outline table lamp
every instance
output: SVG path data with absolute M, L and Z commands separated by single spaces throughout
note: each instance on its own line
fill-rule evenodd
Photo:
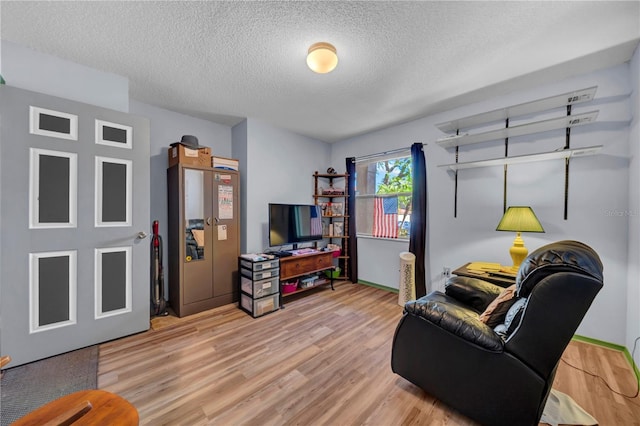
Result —
M 512 246 L 509 251 L 513 262 L 512 271 L 517 272 L 522 262 L 528 254 L 528 249 L 524 246 L 524 242 L 521 236 L 521 232 L 536 232 L 541 233 L 545 232 L 531 207 L 525 206 L 510 206 L 504 214 L 496 229 L 498 231 L 507 231 L 516 232 L 516 237 Z

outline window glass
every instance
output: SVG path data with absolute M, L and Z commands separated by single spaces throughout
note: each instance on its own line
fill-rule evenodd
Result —
M 356 223 L 358 235 L 379 238 L 408 239 L 411 221 L 412 167 L 410 155 L 392 158 L 377 158 L 370 161 L 364 161 L 356 163 Z

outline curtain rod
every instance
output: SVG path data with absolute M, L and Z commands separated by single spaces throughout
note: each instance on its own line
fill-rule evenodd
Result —
M 405 148 L 401 148 L 397 149 L 374 154 L 366 155 L 367 156 L 356 157 L 354 161 L 352 162 L 356 163 L 369 160 L 370 159 L 389 155 L 403 152 L 412 150 L 410 146 Z M 426 143 L 422 143 L 423 146 L 427 145 Z

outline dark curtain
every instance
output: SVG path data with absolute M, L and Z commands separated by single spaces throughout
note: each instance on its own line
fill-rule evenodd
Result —
M 426 163 L 422 143 L 414 143 L 411 147 L 412 169 L 412 186 L 413 184 L 409 251 L 414 254 L 416 258 L 415 271 L 415 279 L 416 297 L 419 298 L 425 295 L 427 291 L 426 282 L 426 273 L 425 262 L 428 219 L 427 214 L 427 198 Z
M 355 158 L 351 157 L 352 158 L 346 158 L 346 171 L 348 175 L 347 184 L 347 200 L 349 219 L 348 234 L 349 236 L 344 243 L 348 246 L 348 253 L 349 257 L 347 261 L 349 276 L 352 283 L 358 283 L 358 268 L 357 249 L 356 226 L 356 222 L 355 207 L 356 203 L 355 190 L 355 179 L 356 175 Z

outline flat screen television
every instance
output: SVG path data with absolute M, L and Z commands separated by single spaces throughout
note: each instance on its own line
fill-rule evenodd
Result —
M 315 205 L 291 204 L 283 204 L 269 203 L 269 246 L 294 245 L 294 250 L 298 243 L 314 241 L 322 239 L 322 220 L 320 207 Z

